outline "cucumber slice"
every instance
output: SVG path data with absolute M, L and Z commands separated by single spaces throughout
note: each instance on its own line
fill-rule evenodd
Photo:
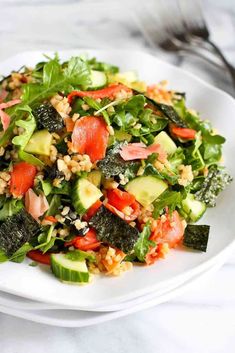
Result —
M 67 258 L 66 259 L 66 254 L 59 253 L 57 254 L 52 254 L 51 257 L 51 269 L 54 275 L 61 280 L 70 283 L 85 283 L 89 282 L 89 279 L 90 275 L 85 260 L 81 261 L 74 261 Z
M 124 83 L 122 84 L 128 83 L 132 83 L 137 81 L 138 79 L 137 73 L 134 71 L 127 71 L 129 72 L 118 73 L 114 75 L 114 79 L 119 82 Z
M 138 177 L 132 180 L 127 184 L 125 188 L 130 194 L 134 195 L 136 199 L 142 206 L 146 207 L 150 205 L 159 195 L 165 191 L 168 187 L 167 183 L 155 177 L 151 176 L 141 176 L 143 177 Z
M 99 188 L 100 187 L 102 174 L 101 171 L 97 170 L 94 170 L 90 172 L 87 176 L 88 181 L 89 181 L 94 185 Z
M 105 73 L 101 71 L 91 70 L 91 85 L 90 83 L 89 88 L 93 88 L 93 89 L 102 87 L 106 85 L 107 83 L 107 78 Z
M 191 221 L 196 222 L 200 219 L 206 210 L 206 204 L 195 199 L 193 194 L 189 193 L 186 198 L 182 202 L 182 207 L 187 216 Z
M 41 155 L 49 156 L 50 154 L 50 149 L 52 142 L 52 135 L 48 132 L 49 131 L 45 129 L 36 132 L 32 135 L 29 141 L 24 150 L 26 152 Z
M 163 149 L 170 155 L 174 153 L 176 151 L 177 147 L 173 140 L 172 140 L 166 132 L 162 131 L 154 138 L 154 143 L 159 144 L 160 144 Z
M 91 182 L 88 180 L 84 178 L 79 178 L 75 183 L 72 194 L 72 203 L 77 213 L 81 215 L 85 213 L 87 209 L 91 206 L 103 195 L 101 191 Z

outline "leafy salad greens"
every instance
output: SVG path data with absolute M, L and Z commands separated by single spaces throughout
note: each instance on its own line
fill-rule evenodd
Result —
M 150 85 L 139 80 L 135 72 L 120 72 L 118 67 L 99 61 L 95 58 L 73 57 L 62 63 L 57 54 L 52 58 L 47 57 L 32 69 L 25 67 L 8 75 L 0 83 L 0 262 L 10 261 L 21 262 L 27 257 L 33 260 L 32 264 L 39 263 L 50 266 L 52 273 L 62 281 L 74 283 L 88 283 L 92 273 L 105 273 L 111 275 L 118 275 L 130 268 L 136 262 L 151 265 L 175 246 L 183 246 L 206 252 L 209 239 L 210 225 L 195 225 L 209 207 L 215 207 L 219 195 L 233 179 L 221 163 L 224 137 L 217 134 L 209 121 L 201 119 L 200 115 L 186 106 L 186 95 L 166 88 L 162 83 Z

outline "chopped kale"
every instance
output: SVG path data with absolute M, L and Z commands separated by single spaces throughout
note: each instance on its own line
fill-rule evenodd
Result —
M 207 176 L 202 184 L 200 189 L 195 193 L 195 198 L 200 201 L 205 202 L 208 207 L 215 207 L 216 203 L 216 199 L 220 192 L 222 192 L 228 184 L 232 182 L 232 177 L 228 174 L 224 168 L 214 165 L 210 167 L 209 172 Z
M 106 178 L 117 176 L 120 174 L 124 174 L 128 173 L 128 174 L 135 169 L 138 169 L 139 163 L 139 162 L 128 161 L 124 161 L 120 155 L 119 153 L 120 149 L 125 143 L 116 143 L 113 148 L 109 149 L 104 159 L 98 162 L 98 167 L 99 167 Z
M 190 248 L 201 251 L 206 252 L 207 248 L 207 245 L 209 236 L 210 226 L 206 225 L 194 225 L 188 224 L 185 230 L 185 232 L 183 242 L 184 245 Z
M 97 232 L 97 236 L 98 240 L 107 243 L 120 249 L 125 253 L 128 253 L 133 250 L 135 244 L 139 237 L 139 233 L 137 229 L 129 225 L 123 220 L 111 212 L 103 206 L 101 206 L 95 215 L 90 219 L 89 223 Z
M 50 132 L 55 132 L 61 130 L 64 126 L 62 117 L 61 116 L 51 104 L 42 104 L 33 110 L 33 114 L 37 122 L 38 129 L 39 128 L 45 128 Z
M 40 227 L 37 221 L 28 213 L 27 213 L 25 209 L 21 209 L 18 213 L 7 218 L 5 222 L 4 221 L 0 227 L 0 248 L 4 250 L 7 256 L 10 257 L 27 242 L 40 231 Z

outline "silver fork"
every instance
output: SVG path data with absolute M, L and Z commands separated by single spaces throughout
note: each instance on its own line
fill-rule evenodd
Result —
M 189 17 L 189 7 L 186 7 L 187 4 L 192 2 L 192 0 L 182 0 L 185 2 L 180 4 L 177 0 L 148 0 L 140 7 L 136 9 L 136 19 L 149 44 L 153 47 L 159 46 L 166 51 L 177 52 L 184 55 L 189 53 L 190 54 L 195 55 L 221 68 L 221 62 L 218 57 L 217 51 L 202 38 L 202 33 L 197 30 L 198 26 L 195 24 L 200 22 L 194 22 L 194 25 L 189 25 L 189 21 L 185 21 L 185 17 Z M 209 38 L 209 32 L 206 27 L 208 34 L 207 39 Z M 202 24 L 199 28 L 205 28 Z M 204 29 L 203 35 L 204 37 L 206 33 Z
M 146 40 L 152 48 L 161 47 L 163 50 L 171 52 L 176 52 L 182 55 L 190 54 L 195 55 L 221 68 L 221 62 L 213 55 L 203 48 L 198 52 L 198 46 L 194 42 L 190 43 L 185 33 L 187 33 L 180 10 L 176 1 L 170 1 L 170 7 L 174 14 L 173 18 L 169 12 L 167 4 L 167 1 L 155 0 L 149 0 L 143 3 L 135 9 L 135 16 L 137 24 L 138 25 Z
M 200 4 L 197 0 L 192 1 L 190 0 L 178 0 L 179 7 L 181 12 L 184 24 L 189 34 L 189 40 L 197 45 L 205 45 L 208 49 L 213 51 L 219 57 L 230 74 L 234 86 L 235 88 L 235 67 L 229 63 L 229 62 L 226 58 L 223 53 L 220 49 L 210 38 L 210 33 L 203 14 Z

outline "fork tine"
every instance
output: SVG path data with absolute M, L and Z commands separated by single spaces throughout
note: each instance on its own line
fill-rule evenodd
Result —
M 203 14 L 201 7 L 201 4 L 196 0 L 190 1 L 192 0 L 178 0 L 179 7 L 182 14 L 183 20 L 188 31 L 193 35 L 206 38 L 209 38 L 209 33 Z

